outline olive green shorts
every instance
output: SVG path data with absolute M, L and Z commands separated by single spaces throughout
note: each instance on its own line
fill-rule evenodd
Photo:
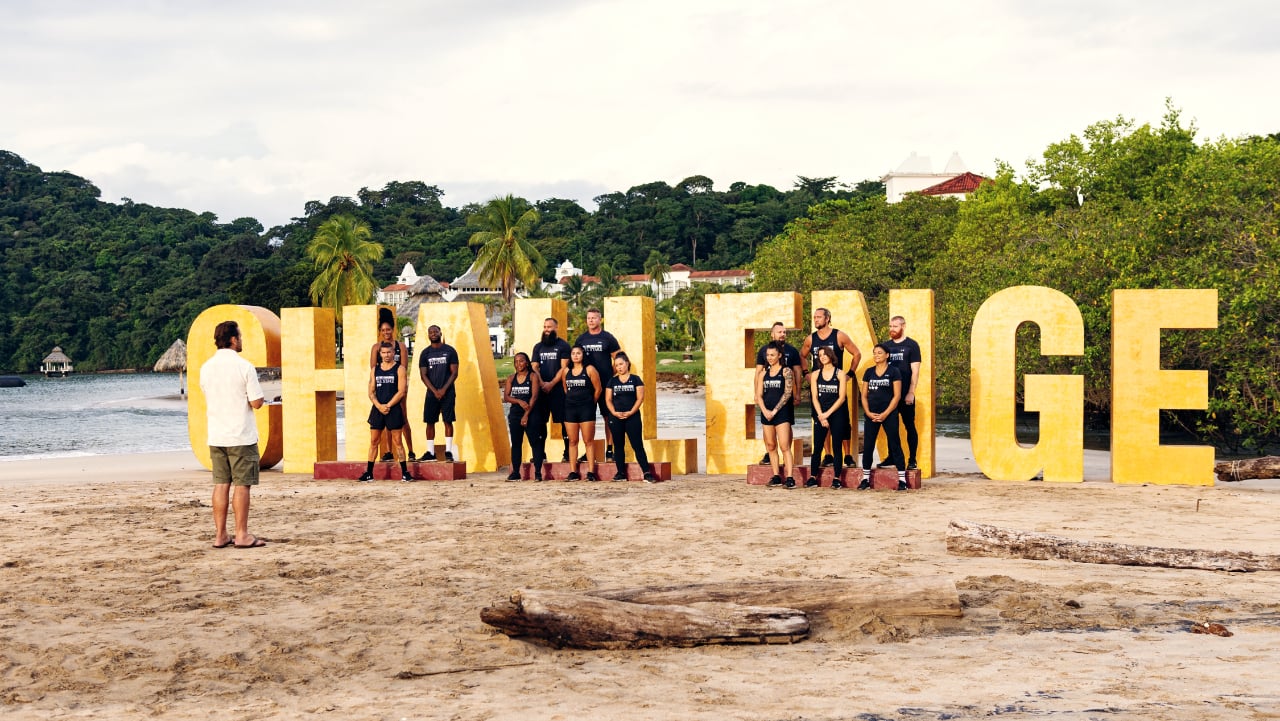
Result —
M 257 443 L 243 446 L 210 446 L 214 485 L 229 484 L 240 486 L 253 486 L 259 483 L 259 464 L 260 460 Z

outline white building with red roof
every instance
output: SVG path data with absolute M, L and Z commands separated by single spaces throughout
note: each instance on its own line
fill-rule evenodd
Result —
M 885 185 L 887 203 L 900 202 L 907 194 L 914 193 L 963 198 L 967 193 L 972 192 L 986 179 L 969 171 L 958 153 L 953 153 L 941 172 L 933 172 L 930 158 L 913 153 L 896 169 L 880 178 Z M 967 191 L 959 189 L 971 186 Z

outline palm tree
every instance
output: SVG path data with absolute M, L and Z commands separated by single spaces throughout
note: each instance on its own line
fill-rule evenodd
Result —
M 320 306 L 333 308 L 340 324 L 344 305 L 368 303 L 372 301 L 377 288 L 373 275 L 372 264 L 384 257 L 383 245 L 371 241 L 372 234 L 368 224 L 349 215 L 335 215 L 321 224 L 307 247 L 307 254 L 313 261 L 319 272 L 310 286 L 310 295 L 313 302 Z
M 664 256 L 658 250 L 651 250 L 644 267 L 644 273 L 649 276 L 655 298 L 663 298 L 662 289 L 670 273 L 671 269 Z
M 581 310 L 589 301 L 591 297 L 591 288 L 586 284 L 581 275 L 571 275 L 563 280 L 562 284 L 563 288 L 561 294 L 572 310 Z
M 528 234 L 539 218 L 538 212 L 524 200 L 508 195 L 503 198 L 494 198 L 466 219 L 467 225 L 478 229 L 469 239 L 469 245 L 481 247 L 475 261 L 480 280 L 491 287 L 498 286 L 507 305 L 513 301 L 517 280 L 530 289 L 538 288 L 545 265 L 542 255 L 528 239 Z

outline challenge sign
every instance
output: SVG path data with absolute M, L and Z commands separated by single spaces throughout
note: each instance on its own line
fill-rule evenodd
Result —
M 336 394 L 344 393 L 346 458 L 363 458 L 367 449 L 368 369 L 364 360 L 376 339 L 377 305 L 344 307 L 344 356 L 350 364 L 336 368 L 333 311 L 319 308 L 284 308 L 283 319 L 260 307 L 222 305 L 205 310 L 192 325 L 188 338 L 190 379 L 189 428 L 193 452 L 209 467 L 204 398 L 199 388 L 199 366 L 213 354 L 212 329 L 222 320 L 237 320 L 242 330 L 245 358 L 258 366 L 281 366 L 282 403 L 257 410 L 263 467 L 273 466 L 283 458 L 285 472 L 310 473 L 314 462 L 337 459 Z M 1039 413 L 1039 440 L 1034 446 L 1020 445 L 1015 436 L 1017 329 L 1026 322 L 1039 328 L 1042 356 L 1078 356 L 1085 353 L 1083 323 L 1078 307 L 1063 293 L 1046 287 L 1020 286 L 991 295 L 975 315 L 971 337 L 971 435 L 975 461 L 985 475 L 996 480 L 1029 480 L 1042 471 L 1046 481 L 1083 481 L 1084 378 L 1077 375 L 1026 375 L 1023 381 L 1025 410 Z M 1117 290 L 1112 293 L 1111 423 L 1111 478 L 1116 483 L 1213 485 L 1211 446 L 1164 446 L 1159 443 L 1159 415 L 1163 409 L 1206 409 L 1209 375 L 1203 370 L 1161 370 L 1159 337 L 1163 329 L 1214 329 L 1217 325 L 1217 290 Z M 754 335 L 780 321 L 793 329 L 804 329 L 802 295 L 783 292 L 706 295 L 706 472 L 740 475 L 759 452 L 754 419 Z M 477 471 L 493 471 L 510 462 L 510 450 L 483 305 L 472 303 L 441 303 L 421 306 L 416 328 L 422 338 L 428 325 L 438 325 L 460 356 L 456 434 L 460 455 Z M 930 290 L 892 290 L 889 297 L 889 316 L 903 316 L 922 351 L 915 415 L 920 437 L 918 462 L 926 478 L 935 472 L 934 293 Z M 620 338 L 647 385 L 654 376 L 653 299 L 622 296 L 605 300 L 606 327 Z M 825 307 L 862 353 L 864 369 L 878 338 L 862 293 L 857 291 L 815 291 L 811 297 L 813 307 Z M 692 439 L 658 441 L 658 409 L 645 407 L 646 446 L 655 460 L 671 460 L 676 473 L 693 472 Z M 516 302 L 517 350 L 525 329 L 564 312 L 562 301 L 529 299 Z M 412 423 L 420 423 L 425 389 L 410 371 L 409 415 Z

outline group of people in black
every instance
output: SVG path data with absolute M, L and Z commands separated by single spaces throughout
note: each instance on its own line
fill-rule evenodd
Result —
M 597 481 L 594 443 L 598 410 L 606 424 L 606 461 L 617 464 L 613 481 L 625 481 L 625 445 L 629 442 L 648 482 L 655 482 L 643 444 L 641 409 L 646 390 L 640 377 L 632 373 L 630 360 L 613 335 L 602 328 L 602 312 L 593 308 L 586 312 L 586 329 L 571 346 L 558 336 L 558 322 L 553 318 L 544 319 L 542 337 L 529 354 L 517 352 L 513 361 L 514 373 L 504 382 L 504 400 L 509 404 L 508 425 L 511 441 L 512 470 L 507 480 L 519 480 L 525 438 L 529 441 L 535 481 L 543 481 L 549 421 L 562 424 L 563 462 L 576 457 L 578 463 L 587 463 L 586 481 Z M 581 480 L 576 469 L 568 474 L 566 480 Z M 585 447 L 583 455 L 578 455 L 579 444 Z
M 445 444 L 441 460 L 454 461 L 454 423 L 456 419 L 456 392 L 454 384 L 458 376 L 459 360 L 456 349 L 443 342 L 441 327 L 432 324 L 427 330 L 429 345 L 419 353 L 419 376 L 427 391 L 424 406 L 428 450 L 418 458 L 414 452 L 411 428 L 407 421 L 406 399 L 408 390 L 406 368 L 408 354 L 404 344 L 394 338 L 394 321 L 389 317 L 382 317 L 379 324 L 380 339 L 371 347 L 368 394 L 373 406 L 368 417 L 371 434 L 366 470 L 358 480 L 365 483 L 374 480 L 373 467 L 381 448 L 383 461 L 399 461 L 403 481 L 413 481 L 407 466 L 408 461 L 435 461 L 435 424 L 443 420 Z M 401 441 L 408 446 L 407 455 Z
M 861 354 L 847 334 L 832 327 L 830 310 L 819 307 L 813 313 L 814 330 L 798 350 L 786 342 L 786 326 L 776 322 L 771 330 L 771 339 L 758 353 L 754 397 L 760 414 L 766 453 L 760 464 L 772 466 L 773 474 L 767 485 L 795 488 L 792 452 L 792 425 L 802 382 L 809 385 L 814 438 L 807 487 L 817 487 L 822 466 L 832 466 L 834 471 L 833 488 L 842 488 L 841 470 L 854 463 L 850 448 L 855 438 L 850 420 L 848 376 L 843 370 L 845 353 L 851 354 L 850 369 L 861 363 Z M 897 469 L 899 490 L 907 489 L 906 470 L 917 468 L 918 433 L 915 422 L 916 388 L 920 377 L 921 355 L 919 344 L 905 335 L 905 318 L 896 315 L 890 322 L 890 338 L 873 347 L 874 365 L 862 373 L 860 398 L 864 416 L 861 490 L 870 488 L 870 477 L 877 438 L 883 428 L 890 454 L 879 466 Z M 899 436 L 899 421 L 906 427 L 909 458 L 904 457 Z

